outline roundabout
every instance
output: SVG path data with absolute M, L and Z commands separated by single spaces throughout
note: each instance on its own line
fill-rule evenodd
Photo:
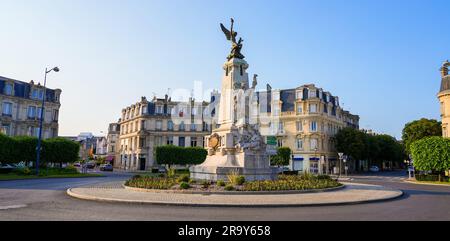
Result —
M 219 207 L 291 207 L 314 206 L 346 205 L 385 201 L 397 198 L 403 195 L 402 191 L 377 185 L 353 183 L 343 183 L 345 187 L 337 189 L 319 192 L 295 193 L 266 192 L 262 193 L 243 194 L 235 193 L 231 194 L 191 193 L 184 193 L 169 191 L 148 192 L 134 189 L 125 188 L 122 181 L 102 184 L 91 185 L 67 189 L 67 194 L 72 197 L 85 200 L 104 202 L 136 204 L 171 205 L 182 206 Z

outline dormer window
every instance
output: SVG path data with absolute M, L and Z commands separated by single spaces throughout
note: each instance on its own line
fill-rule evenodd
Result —
M 13 84 L 9 83 L 6 83 L 4 89 L 4 94 L 7 95 L 13 95 Z

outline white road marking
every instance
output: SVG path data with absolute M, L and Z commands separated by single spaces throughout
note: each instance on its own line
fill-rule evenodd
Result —
M 21 205 L 17 205 L 5 206 L 0 206 L 0 210 L 4 210 L 13 209 L 23 208 L 27 206 L 28 205 L 22 204 Z

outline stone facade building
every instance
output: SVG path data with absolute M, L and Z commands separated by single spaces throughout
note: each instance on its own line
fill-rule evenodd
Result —
M 36 84 L 32 81 L 28 83 L 4 77 L 0 77 L 0 97 L 1 111 L 0 120 L 0 131 L 5 134 L 11 136 L 33 136 L 37 137 L 39 132 L 39 122 L 41 113 L 42 99 L 44 96 L 44 88 L 40 84 Z M 52 89 L 46 88 L 45 93 L 45 110 L 42 135 L 43 139 L 57 137 L 59 125 L 58 122 L 59 115 L 61 89 Z
M 442 129 L 443 137 L 447 137 L 446 138 L 450 137 L 449 129 L 450 117 L 450 77 L 449 72 L 450 62 L 447 60 L 448 61 L 444 62 L 440 70 L 442 79 L 441 82 L 440 92 L 438 94 L 438 98 L 440 102 L 440 110 L 442 121 Z
M 308 84 L 297 88 L 281 90 L 271 90 L 270 88 L 265 92 L 258 93 L 259 97 L 259 121 L 262 135 L 266 136 L 268 144 L 277 147 L 289 147 L 293 152 L 291 165 L 291 169 L 298 171 L 306 171 L 314 173 L 331 173 L 337 164 L 338 158 L 333 139 L 333 137 L 341 128 L 348 127 L 359 129 L 359 116 L 350 113 L 342 109 L 339 102 L 339 98 L 326 91 L 312 84 Z
M 187 102 L 180 102 L 172 101 L 167 94 L 164 98 L 154 98 L 149 101 L 143 96 L 139 102 L 123 109 L 121 117 L 118 123 L 120 129 L 116 153 L 115 167 L 127 170 L 148 170 L 155 166 L 154 153 L 155 147 L 163 145 L 174 145 L 186 147 L 193 146 L 204 147 L 203 137 L 211 132 L 212 121 L 215 111 L 208 102 L 195 102 L 192 98 Z
M 118 142 L 120 131 L 120 125 L 117 123 L 110 123 L 108 130 L 108 133 L 106 139 L 106 161 L 111 162 L 113 165 L 116 159 L 115 157 L 116 155 L 116 150 L 118 150 Z

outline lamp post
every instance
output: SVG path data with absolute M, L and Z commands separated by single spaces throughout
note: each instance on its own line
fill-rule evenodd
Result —
M 51 71 L 58 72 L 61 70 L 57 67 L 55 67 L 49 70 L 47 68 L 45 69 L 44 88 L 42 99 L 41 113 L 40 114 L 39 127 L 38 140 L 36 152 L 36 175 L 39 175 L 39 168 L 40 156 L 41 146 L 42 132 L 44 115 L 45 111 L 44 108 L 46 96 L 46 86 L 47 74 L 51 72 Z
M 339 170 L 338 179 L 340 178 L 341 174 L 342 165 L 341 163 L 343 159 L 344 155 L 344 153 L 338 153 L 339 157 Z

